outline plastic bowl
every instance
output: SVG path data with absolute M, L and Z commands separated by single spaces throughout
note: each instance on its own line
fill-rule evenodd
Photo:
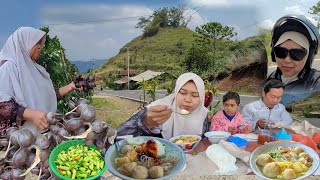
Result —
M 84 145 L 84 140 L 68 140 L 70 141 L 65 141 L 61 143 L 54 148 L 50 154 L 49 159 L 49 167 L 52 173 L 57 177 L 64 180 L 71 180 L 73 179 L 63 176 L 56 168 L 56 166 L 55 161 L 59 153 L 63 150 L 65 150 L 72 146 L 79 145 Z M 106 170 L 106 164 L 104 164 L 104 166 L 101 171 L 94 176 L 92 176 L 81 180 L 94 180 L 101 176 Z M 95 145 L 92 145 L 88 147 L 91 148 L 99 150 Z
M 200 141 L 201 141 L 202 137 L 198 135 L 178 135 L 180 136 L 176 136 L 169 139 L 170 141 L 179 146 L 182 150 L 186 152 L 191 151 L 195 148 Z M 191 137 L 189 136 L 197 138 L 197 141 L 192 142 L 188 143 L 180 143 L 174 142 L 178 139 L 184 137 Z
M 225 140 L 227 139 L 232 135 L 228 132 L 222 131 L 211 131 L 207 132 L 204 134 L 212 144 L 216 144 L 220 142 L 222 139 Z

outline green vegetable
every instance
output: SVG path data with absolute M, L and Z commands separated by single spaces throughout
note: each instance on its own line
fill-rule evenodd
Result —
M 60 173 L 66 177 L 73 179 L 81 179 L 91 177 L 95 175 L 101 171 L 104 166 L 104 160 L 102 156 L 98 150 L 88 148 L 87 146 L 81 145 L 76 145 L 68 148 L 67 150 L 63 150 L 59 153 L 55 162 L 56 168 Z
M 271 153 L 273 152 L 269 153 L 269 155 L 273 158 L 281 158 L 282 156 L 282 154 L 280 153 Z

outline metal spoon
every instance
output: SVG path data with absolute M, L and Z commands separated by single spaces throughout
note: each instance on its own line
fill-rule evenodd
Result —
M 172 112 L 185 116 L 189 114 L 191 113 L 183 113 L 175 111 L 172 111 Z

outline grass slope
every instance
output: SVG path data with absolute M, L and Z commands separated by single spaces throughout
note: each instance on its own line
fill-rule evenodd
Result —
M 192 30 L 182 27 L 177 28 L 167 28 L 161 29 L 155 36 L 147 38 L 143 38 L 140 36 L 127 43 L 124 47 L 130 47 L 130 69 L 137 69 L 141 71 L 148 70 L 146 69 L 157 71 L 182 70 L 181 69 L 180 63 L 188 49 L 192 44 L 194 40 L 193 34 L 196 34 Z M 108 63 L 99 68 L 95 71 L 97 75 L 101 75 L 106 73 L 113 72 L 120 70 L 127 70 L 127 52 L 126 48 L 121 48 L 119 53 L 115 56 L 109 59 Z

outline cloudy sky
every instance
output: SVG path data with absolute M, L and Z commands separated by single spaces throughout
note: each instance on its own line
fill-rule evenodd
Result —
M 49 25 L 51 37 L 57 35 L 66 51 L 68 59 L 73 61 L 76 60 L 86 61 L 94 59 L 106 59 L 116 55 L 121 47 L 135 37 L 141 35 L 142 31 L 133 27 L 138 21 L 139 17 L 151 15 L 154 10 L 163 7 L 169 7 L 173 6 L 184 5 L 188 8 L 184 15 L 193 18 L 187 26 L 193 30 L 198 26 L 207 22 L 216 21 L 220 22 L 225 25 L 233 26 L 238 34 L 236 38 L 241 39 L 258 34 L 258 27 L 271 28 L 277 19 L 286 14 L 298 13 L 307 16 L 314 22 L 311 15 L 308 12 L 311 6 L 316 4 L 317 0 L 143 0 L 68 0 L 50 0 L 52 1 L 34 0 L 27 1 L 19 0 L 0 0 L 1 4 L 0 11 L 0 47 L 2 47 L 12 32 L 21 26 L 31 26 L 37 28 Z

